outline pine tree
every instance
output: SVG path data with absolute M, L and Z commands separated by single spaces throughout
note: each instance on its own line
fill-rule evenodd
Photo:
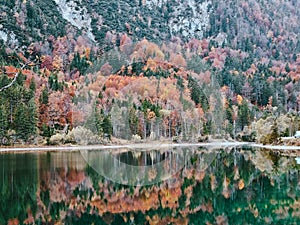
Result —
M 48 89 L 46 88 L 44 88 L 41 95 L 39 100 L 41 104 L 47 105 L 49 102 L 49 96 Z
M 134 107 L 130 107 L 132 108 L 129 111 L 129 124 L 130 130 L 132 134 L 137 134 L 138 130 L 138 118 L 136 114 L 136 109 Z
M 196 105 L 201 104 L 202 107 L 204 111 L 207 111 L 209 107 L 209 105 L 208 100 L 203 91 L 203 87 L 202 85 L 202 89 L 199 85 L 191 76 L 189 76 L 188 81 L 188 88 L 190 89 L 191 93 L 191 98 L 194 102 Z
M 27 142 L 31 136 L 35 135 L 36 133 L 36 126 L 37 120 L 36 109 L 34 99 L 33 99 L 28 102 L 28 105 L 27 105 L 23 103 L 19 104 L 16 109 L 14 122 L 14 126 L 16 133 L 17 137 Z
M 291 70 L 288 63 L 287 62 L 285 66 L 285 70 L 288 74 Z
M 77 51 L 77 53 L 75 55 L 73 60 L 70 66 L 70 68 L 71 70 L 75 68 L 82 74 L 84 74 L 88 67 L 89 67 L 89 63 L 87 61 L 86 57 L 82 57 L 82 59 Z
M 241 105 L 239 106 L 238 111 L 238 124 L 242 131 L 244 128 L 244 127 L 248 125 L 250 121 L 250 110 L 249 110 L 247 102 L 244 100 L 243 100 Z
M 28 103 L 28 110 L 27 114 L 28 118 L 28 125 L 27 129 L 30 136 L 32 136 L 36 135 L 37 127 L 37 113 L 36 106 L 34 98 L 32 98 Z
M 34 78 L 32 78 L 30 82 L 30 84 L 29 89 L 34 92 L 36 91 L 36 84 Z
M 17 138 L 19 138 L 25 140 L 29 137 L 28 133 L 26 128 L 28 124 L 26 114 L 27 109 L 25 104 L 22 103 L 18 105 L 16 109 L 14 123 L 14 130 L 15 128 Z
M 4 144 L 4 139 L 6 136 L 8 128 L 8 119 L 7 121 L 8 114 L 6 109 L 4 105 L 0 105 L 0 145 Z
M 29 89 L 30 90 L 26 90 L 28 98 L 29 99 L 33 98 L 35 95 L 36 88 L 36 84 L 34 78 L 32 78 L 30 82 Z
M 112 132 L 113 132 L 112 128 L 112 124 L 110 118 L 110 116 L 109 115 L 105 115 L 101 124 L 102 129 L 105 137 L 109 137 L 107 138 L 111 139 Z

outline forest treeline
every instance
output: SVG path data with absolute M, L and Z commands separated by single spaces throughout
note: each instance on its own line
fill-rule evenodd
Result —
M 299 83 L 300 73 L 299 68 L 300 58 L 298 54 L 291 60 L 276 59 L 276 57 L 264 58 L 256 58 L 253 54 L 240 50 L 235 50 L 225 46 L 220 46 L 212 40 L 205 39 L 201 40 L 193 39 L 186 43 L 177 38 L 167 43 L 157 44 L 144 39 L 135 43 L 124 33 L 115 45 L 107 36 L 107 49 L 97 48 L 80 35 L 76 40 L 65 36 L 56 38 L 51 36 L 44 42 L 32 43 L 24 53 L 10 50 L 1 45 L 1 68 L 0 87 L 4 87 L 12 82 L 17 73 L 17 79 L 10 87 L 0 92 L 1 107 L 0 136 L 2 146 L 17 143 L 36 143 L 44 139 L 50 144 L 51 135 L 54 143 L 65 142 L 76 142 L 79 135 L 81 139 L 84 133 L 92 134 L 96 136 L 84 142 L 95 143 L 112 136 L 124 139 L 158 139 L 163 138 L 186 141 L 197 141 L 207 134 L 217 138 L 236 138 L 239 133 L 247 140 L 255 140 L 255 130 L 251 129 L 251 122 L 273 116 L 274 120 L 282 114 L 291 113 L 296 116 L 299 109 L 300 94 Z M 287 130 L 277 135 L 287 135 L 299 128 L 295 125 L 292 130 Z

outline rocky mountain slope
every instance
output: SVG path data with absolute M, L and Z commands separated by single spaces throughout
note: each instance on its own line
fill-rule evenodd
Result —
M 209 38 L 214 40 L 220 45 L 227 45 L 236 49 L 240 48 L 249 51 L 255 51 L 256 55 L 263 56 L 274 54 L 288 58 L 291 52 L 299 51 L 300 46 L 299 39 L 300 24 L 299 20 L 300 14 L 299 10 L 300 2 L 295 0 L 269 0 L 265 1 L 253 0 L 249 1 L 225 0 L 220 1 L 214 0 L 181 0 L 177 1 L 163 0 L 114 0 L 109 2 L 101 0 L 78 1 L 66 0 L 37 0 L 17 1 L 2 0 L 0 19 L 0 38 L 8 45 L 12 47 L 26 46 L 33 41 L 40 41 L 51 35 L 56 37 L 65 35 L 66 33 L 75 35 L 84 34 L 93 42 L 104 45 L 107 34 L 117 35 L 122 33 L 126 33 L 131 36 L 133 40 L 140 40 L 144 37 L 155 42 L 169 41 L 173 37 L 178 37 L 185 41 L 195 38 Z

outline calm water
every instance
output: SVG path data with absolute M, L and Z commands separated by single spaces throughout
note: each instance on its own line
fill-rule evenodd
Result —
M 133 224 L 289 224 L 300 224 L 300 168 L 294 157 L 281 156 L 262 149 L 240 148 L 209 149 L 203 148 L 176 148 L 172 149 L 116 149 L 112 151 L 87 151 L 63 153 L 11 154 L 0 155 L 0 224 Z

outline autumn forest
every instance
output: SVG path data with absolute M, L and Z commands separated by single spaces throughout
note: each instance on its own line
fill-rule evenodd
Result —
M 163 31 L 164 37 L 154 37 L 137 29 L 138 23 L 129 22 L 110 30 L 112 20 L 107 19 L 102 22 L 101 29 L 96 29 L 96 25 L 100 26 L 94 14 L 91 21 L 92 32 L 87 29 L 79 29 L 73 24 L 68 24 L 57 15 L 58 11 L 53 11 L 55 23 L 43 24 L 49 16 L 49 7 L 32 0 L 20 2 L 3 1 L 1 18 L 2 37 L 0 48 L 0 145 L 29 144 L 51 144 L 56 145 L 69 143 L 92 144 L 109 142 L 116 138 L 136 141 L 159 140 L 172 140 L 176 142 L 198 142 L 213 138 L 231 140 L 256 141 L 266 143 L 277 142 L 279 136 L 291 136 L 299 129 L 300 85 L 299 24 L 293 14 L 287 14 L 281 21 L 277 14 L 271 14 L 272 5 L 260 5 L 255 1 L 248 2 L 242 1 L 220 13 L 225 7 L 223 3 L 218 5 L 213 2 L 208 10 L 211 14 L 206 28 L 188 39 L 185 33 L 169 36 L 167 30 Z M 170 21 L 170 15 L 175 13 L 170 2 L 163 7 L 160 16 Z M 294 1 L 286 1 L 281 11 L 293 12 Z M 104 2 L 94 1 L 94 9 L 84 6 L 91 13 Z M 159 29 L 153 17 L 152 25 L 147 24 L 149 29 Z M 144 6 L 138 9 L 148 15 L 148 9 Z M 139 25 L 143 27 L 143 15 Z M 11 29 L 11 34 L 5 34 Z M 288 17 L 290 22 L 286 24 Z
M 300 0 L 60 0 L 0 0 L 0 225 L 46 224 L 155 225 L 173 225 L 282 224 L 300 224 L 300 20 Z

